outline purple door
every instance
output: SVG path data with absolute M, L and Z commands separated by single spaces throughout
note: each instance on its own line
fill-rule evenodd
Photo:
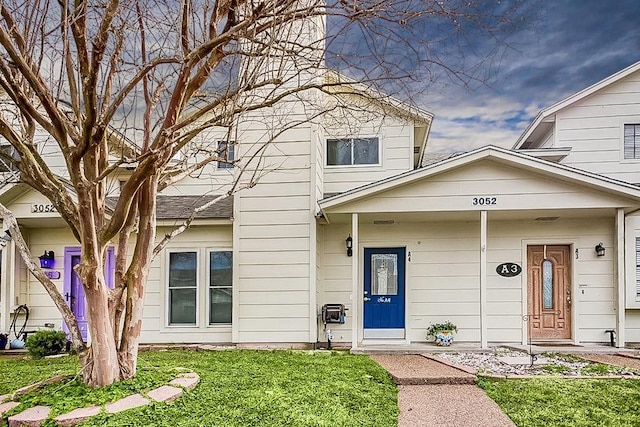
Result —
M 75 272 L 74 267 L 80 263 L 80 255 L 71 255 L 71 268 L 70 291 L 65 296 L 78 322 L 78 325 L 84 341 L 87 341 L 88 322 L 86 316 L 86 303 L 85 294 L 81 280 Z
M 64 264 L 64 296 L 69 306 L 73 312 L 77 320 L 82 337 L 85 342 L 87 341 L 88 331 L 87 309 L 84 289 L 81 280 L 75 272 L 74 267 L 80 263 L 81 251 L 79 247 L 65 247 Z M 113 248 L 107 249 L 107 257 L 105 261 L 105 272 L 107 285 L 111 288 L 113 287 L 113 278 L 115 266 L 114 253 Z M 68 332 L 67 324 L 64 324 L 63 331 Z

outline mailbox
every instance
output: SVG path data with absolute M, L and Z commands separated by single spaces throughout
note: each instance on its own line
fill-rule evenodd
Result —
M 344 304 L 324 304 L 322 307 L 322 320 L 323 324 L 345 324 L 345 312 L 346 310 Z

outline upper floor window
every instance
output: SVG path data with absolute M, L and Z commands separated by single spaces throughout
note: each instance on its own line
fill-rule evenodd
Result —
M 336 165 L 377 165 L 380 163 L 379 158 L 379 138 L 375 137 L 368 138 L 351 138 L 327 139 L 327 165 L 331 166 Z
M 218 141 L 217 146 L 217 154 L 228 161 L 218 161 L 218 169 L 230 169 L 234 167 L 233 161 L 235 160 L 235 145 L 233 141 Z
M 624 159 L 640 159 L 640 124 L 624 124 Z

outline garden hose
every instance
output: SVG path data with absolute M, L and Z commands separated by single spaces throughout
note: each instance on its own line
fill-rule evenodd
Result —
M 27 305 L 21 305 L 16 308 L 13 317 L 9 330 L 14 332 L 15 339 L 10 342 L 10 349 L 19 349 L 24 348 L 25 343 L 26 339 L 26 335 L 25 331 L 29 317 L 29 309 Z M 16 328 L 16 324 L 18 316 L 24 312 L 25 316 L 24 323 L 18 332 Z M 22 337 L 22 339 L 19 338 Z

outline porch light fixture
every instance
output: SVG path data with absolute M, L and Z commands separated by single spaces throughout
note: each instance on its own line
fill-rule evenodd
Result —
M 348 257 L 351 257 L 353 254 L 353 239 L 350 234 L 345 240 L 347 252 L 346 252 Z
M 598 257 L 601 257 L 605 255 L 605 247 L 604 247 L 602 242 L 601 242 L 595 246 L 595 251 Z
M 43 255 L 39 257 L 40 265 L 41 268 L 53 268 L 55 263 L 55 255 L 53 251 L 47 251 L 45 250 Z

